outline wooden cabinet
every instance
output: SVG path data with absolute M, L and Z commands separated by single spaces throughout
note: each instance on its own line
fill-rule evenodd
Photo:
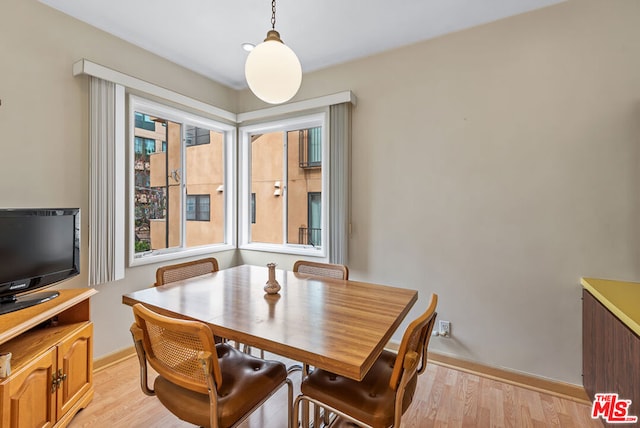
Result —
M 93 396 L 92 374 L 93 368 L 93 326 L 89 318 L 89 298 L 95 290 L 61 290 L 59 296 L 51 301 L 30 308 L 0 316 L 0 352 L 12 352 L 11 376 L 0 380 L 0 426 L 4 428 L 65 427 L 73 416 L 90 402 Z
M 2 399 L 2 427 L 52 427 L 56 421 L 56 394 L 51 393 L 52 376 L 55 372 L 56 360 L 56 349 L 51 350 L 33 360 L 22 370 L 11 377 L 9 381 L 0 386 Z
M 57 404 L 58 414 L 67 414 L 74 404 L 91 390 L 92 393 L 92 380 L 93 366 L 92 361 L 93 355 L 93 325 L 90 323 L 81 328 L 67 339 L 57 346 L 57 373 L 58 377 L 63 379 L 58 385 L 58 402 Z
M 640 416 L 640 338 L 631 329 L 609 310 L 587 290 L 583 290 L 583 381 L 585 389 L 592 401 L 596 393 L 618 393 L 621 399 L 633 400 L 629 409 L 629 415 Z

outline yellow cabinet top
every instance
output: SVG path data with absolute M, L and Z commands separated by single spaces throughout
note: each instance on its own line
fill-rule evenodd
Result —
M 599 301 L 633 331 L 640 337 L 640 283 L 601 279 L 589 278 L 581 278 L 581 285 L 587 290 Z

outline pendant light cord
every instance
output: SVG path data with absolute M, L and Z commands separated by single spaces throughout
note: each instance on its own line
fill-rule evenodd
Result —
M 275 30 L 276 14 L 276 0 L 272 0 L 272 19 L 271 17 L 272 30 Z

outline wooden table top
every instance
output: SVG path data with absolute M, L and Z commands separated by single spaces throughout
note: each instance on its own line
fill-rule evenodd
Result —
M 123 296 L 123 303 L 129 305 L 140 303 L 163 314 L 202 321 L 210 325 L 216 335 L 237 341 L 357 380 L 362 379 L 416 301 L 418 291 L 355 281 L 348 281 L 317 277 L 276 269 L 276 278 L 282 287 L 278 295 L 266 295 L 263 288 L 268 278 L 267 267 L 243 265 L 187 280 L 141 290 Z

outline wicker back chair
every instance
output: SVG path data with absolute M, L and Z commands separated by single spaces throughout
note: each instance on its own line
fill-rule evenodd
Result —
M 293 272 L 309 275 L 326 277 L 338 279 L 348 280 L 349 272 L 347 266 L 340 264 L 322 263 L 303 260 L 297 260 L 293 266 Z M 303 372 L 303 377 L 309 370 L 309 366 L 306 364 L 294 364 L 288 368 L 288 372 L 291 373 L 295 371 L 302 370 Z
M 436 318 L 437 294 L 432 294 L 427 310 L 407 327 L 397 353 L 384 350 L 361 382 L 339 376 L 317 368 L 302 381 L 300 394 L 296 399 L 294 406 L 294 424 L 298 417 L 298 409 L 301 401 L 311 402 L 324 409 L 335 413 L 347 420 L 360 426 L 377 428 L 400 427 L 402 416 L 411 404 L 417 384 L 417 377 L 426 368 L 427 350 L 429 341 Z
M 339 279 L 348 280 L 349 272 L 347 266 L 339 264 L 321 263 L 303 260 L 299 260 L 294 263 L 293 272 L 296 272 L 310 275 L 328 277 Z
M 164 266 L 157 269 L 156 274 L 156 281 L 155 286 L 158 286 L 214 272 L 219 270 L 217 259 L 210 257 L 188 262 Z
M 139 303 L 133 306 L 135 320 L 131 330 L 140 365 L 140 381 L 143 392 L 148 395 L 155 395 L 168 410 L 182 420 L 202 427 L 221 428 L 237 426 L 284 384 L 288 384 L 290 407 L 292 402 L 292 382 L 287 378 L 286 367 L 280 362 L 262 360 L 245 354 L 226 344 L 214 344 L 212 332 L 208 325 L 195 321 L 170 318 L 153 312 Z M 147 361 L 158 374 L 154 382 L 154 389 L 149 389 L 147 375 Z M 287 421 L 291 428 L 291 410 Z

